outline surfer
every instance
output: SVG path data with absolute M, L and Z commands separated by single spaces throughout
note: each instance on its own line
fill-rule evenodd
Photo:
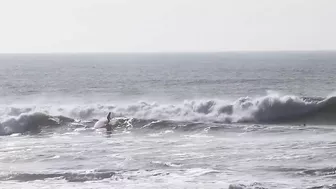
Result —
M 111 112 L 109 112 L 107 116 L 106 131 L 110 133 L 112 130 L 112 125 L 110 124 L 111 116 Z

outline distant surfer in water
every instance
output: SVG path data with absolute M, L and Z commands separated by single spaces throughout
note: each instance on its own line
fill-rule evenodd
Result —
M 106 126 L 106 131 L 109 133 L 113 132 L 112 131 L 112 125 L 110 124 L 111 116 L 111 112 L 109 112 L 107 116 L 107 122 L 105 128 Z

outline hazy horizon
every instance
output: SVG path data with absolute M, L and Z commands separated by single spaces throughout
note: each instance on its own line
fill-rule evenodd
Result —
M 335 54 L 336 50 L 301 50 L 303 51 L 297 50 L 293 50 L 275 51 L 253 50 L 255 51 L 250 50 L 252 51 L 188 51 L 162 51 L 158 52 L 152 51 L 154 52 L 147 51 L 149 52 L 140 52 L 142 51 L 136 52 L 8 52 L 4 53 L 0 52 L 0 55 L 105 55 L 103 54 L 110 55 L 121 55 L 125 54 L 125 55 L 129 54 L 142 55 L 167 55 L 172 54 L 170 55 L 189 54 L 307 54 L 318 54 L 323 53 L 321 54 L 328 53 Z

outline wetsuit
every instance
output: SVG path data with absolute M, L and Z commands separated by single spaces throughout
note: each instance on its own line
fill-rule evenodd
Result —
M 112 130 L 112 126 L 113 125 L 109 124 L 111 119 L 111 113 L 110 111 L 107 117 L 106 130 L 107 132 L 111 132 Z

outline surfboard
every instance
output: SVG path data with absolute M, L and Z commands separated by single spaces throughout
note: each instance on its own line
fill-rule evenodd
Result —
M 102 119 L 101 119 L 97 121 L 94 125 L 95 130 L 96 129 L 103 128 L 106 126 L 107 122 L 106 118 Z M 109 124 L 114 125 L 115 125 L 117 120 L 112 119 Z
M 94 128 L 97 129 L 105 127 L 106 123 L 107 125 L 107 120 L 105 119 L 106 120 L 100 119 L 102 120 L 99 120 L 95 123 Z

